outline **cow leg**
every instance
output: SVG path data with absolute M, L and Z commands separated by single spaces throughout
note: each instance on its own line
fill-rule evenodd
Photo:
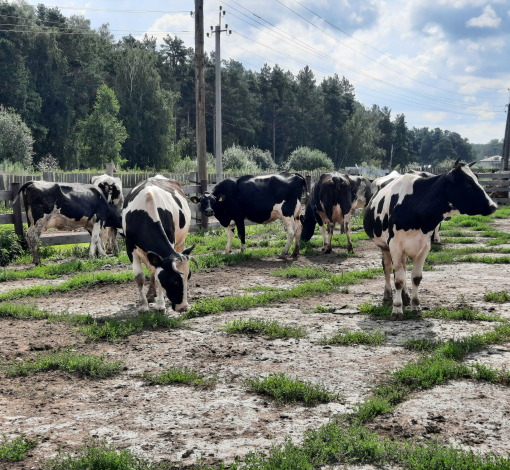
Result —
M 295 220 L 293 216 L 289 217 L 283 217 L 283 221 L 287 234 L 287 240 L 285 245 L 282 251 L 278 256 L 279 259 L 286 259 L 287 254 L 294 239 L 297 231 Z
M 231 246 L 234 235 L 234 230 L 236 226 L 235 224 L 232 224 L 227 227 L 227 243 L 225 251 L 225 254 L 229 254 L 231 251 Z
M 425 246 L 422 250 L 415 258 L 413 262 L 413 266 L 411 278 L 412 278 L 412 292 L 411 305 L 412 313 L 417 315 L 421 314 L 420 304 L 418 296 L 418 290 L 420 283 L 422 279 L 422 272 L 424 263 L 427 255 L 430 249 L 430 246 Z
M 96 249 L 99 256 L 106 256 L 106 252 L 104 250 L 102 246 L 100 235 L 100 230 L 101 230 L 99 222 L 94 222 L 91 235 L 91 241 L 89 250 L 89 254 L 90 258 L 95 258 L 96 254 Z
M 341 225 L 347 237 L 348 251 L 349 253 L 353 253 L 353 248 L 351 240 L 350 231 L 350 223 L 351 213 L 349 212 L 345 217 L 343 222 Z
M 149 284 L 149 288 L 146 296 L 148 303 L 153 303 L 158 293 L 156 287 L 157 283 L 156 278 L 156 273 L 155 269 L 151 269 L 151 274 Z
M 325 250 L 325 253 L 331 253 L 332 251 L 332 239 L 336 223 L 334 222 L 329 222 L 327 232 L 328 230 L 328 241 L 327 246 Z
M 140 312 L 148 312 L 149 308 L 148 302 L 143 289 L 145 280 L 145 274 L 141 262 L 140 258 L 137 252 L 133 250 L 132 258 L 133 256 L 132 266 L 133 264 L 133 271 L 135 275 L 135 280 L 139 290 L 139 306 L 138 308 Z
M 297 257 L 299 256 L 300 246 L 301 235 L 302 229 L 302 224 L 299 216 L 295 218 L 296 227 L 295 240 L 295 246 L 293 251 L 291 255 L 293 257 Z
M 433 236 L 433 243 L 437 244 L 441 244 L 441 240 L 439 232 L 441 224 L 440 224 L 435 228 Z
M 402 264 L 404 271 L 405 275 L 404 276 L 404 285 L 402 291 L 402 295 L 403 305 L 405 306 L 409 306 L 411 301 L 408 291 L 407 284 L 407 256 L 404 254 L 402 257 Z
M 157 276 L 155 276 L 155 282 L 157 293 L 156 306 L 156 310 L 163 311 L 165 311 L 166 308 L 164 296 L 164 292 L 162 287 Z M 151 279 L 152 281 L 152 277 L 151 275 Z
M 386 249 L 387 250 L 382 250 L 382 264 L 385 277 L 385 286 L 383 299 L 383 303 L 387 302 L 391 304 L 393 300 L 392 290 L 391 283 L 391 273 L 392 261 L 390 252 Z
M 110 245 L 113 249 L 113 253 L 118 256 L 119 254 L 119 248 L 117 240 L 117 229 L 113 228 L 109 228 L 110 236 Z
M 243 253 L 246 248 L 245 231 L 244 219 L 240 221 L 236 221 L 235 225 L 238 231 L 238 237 L 240 238 L 241 242 L 241 253 L 242 251 Z
M 391 256 L 394 263 L 393 267 L 395 272 L 394 277 L 396 293 L 395 298 L 393 302 L 393 308 L 391 318 L 393 320 L 403 320 L 403 305 L 402 292 L 405 285 L 405 279 L 406 275 L 405 268 L 402 264 L 403 257 L 402 253 L 399 253 Z
M 106 252 L 107 253 L 111 253 L 111 250 L 108 250 L 109 229 L 107 228 L 105 228 L 100 230 L 100 241 L 102 245 L 102 247 Z
M 38 245 L 39 239 L 46 224 L 51 217 L 51 215 L 43 217 L 29 227 L 27 233 L 27 242 L 31 253 L 33 258 L 33 262 L 36 266 L 40 266 L 41 262 L 39 254 Z
M 326 230 L 327 230 L 325 224 L 323 224 L 318 227 L 320 227 L 320 231 L 323 238 L 323 244 L 322 251 L 326 251 L 327 247 L 327 243 Z

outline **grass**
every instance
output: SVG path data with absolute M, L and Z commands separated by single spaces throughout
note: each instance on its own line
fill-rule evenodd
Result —
M 352 271 L 343 273 L 339 275 L 332 275 L 330 279 L 325 279 L 301 284 L 290 289 L 282 289 L 278 291 L 269 291 L 254 295 L 249 294 L 222 298 L 209 298 L 198 301 L 183 315 L 184 319 L 192 318 L 229 311 L 238 311 L 245 310 L 256 307 L 266 306 L 278 302 L 283 302 L 290 299 L 308 297 L 332 292 L 337 290 L 341 287 L 358 283 L 365 279 L 371 279 L 382 273 L 382 269 L 369 269 L 362 271 Z
M 326 269 L 320 267 L 302 266 L 290 266 L 286 268 L 279 268 L 278 270 L 271 272 L 272 277 L 273 276 L 297 279 L 321 279 L 330 278 L 333 273 Z
M 345 329 L 343 329 L 331 337 L 324 336 L 322 340 L 319 341 L 319 344 L 328 345 L 335 345 L 348 346 L 364 344 L 365 345 L 380 345 L 386 340 L 386 334 L 382 334 L 380 330 L 367 332 L 363 331 L 357 331 L 351 332 Z
M 216 375 L 209 378 L 205 378 L 204 375 L 191 368 L 176 366 L 175 365 L 158 374 L 143 373 L 142 376 L 147 383 L 151 384 L 170 385 L 175 384 L 192 385 L 196 387 L 208 387 L 213 385 L 217 379 Z
M 171 329 L 175 328 L 184 327 L 184 322 L 182 316 L 174 317 L 169 317 L 162 312 L 152 312 L 140 313 L 137 317 L 120 320 L 113 319 L 98 323 L 95 319 L 91 324 L 87 324 L 79 327 L 80 332 L 89 340 L 94 341 L 100 339 L 114 342 L 119 341 L 123 338 L 147 328 L 155 328 L 162 327 Z
M 263 320 L 250 318 L 248 319 L 236 319 L 231 322 L 227 322 L 225 325 L 218 327 L 222 330 L 230 334 L 261 334 L 271 339 L 294 338 L 304 338 L 307 334 L 305 329 L 301 327 L 296 327 L 280 323 L 276 320 Z
M 67 372 L 75 372 L 85 376 L 104 378 L 113 376 L 119 374 L 124 366 L 122 361 L 109 362 L 105 360 L 103 356 L 80 354 L 76 354 L 72 349 L 67 349 L 63 351 L 52 352 L 48 354 L 37 354 L 35 357 L 24 359 L 20 361 L 11 361 L 7 364 L 6 369 L 7 377 L 11 377 L 26 376 L 34 373 L 53 370 L 59 370 Z
M 490 291 L 484 294 L 484 299 L 487 301 L 504 303 L 505 302 L 509 302 L 510 300 L 510 294 L 506 291 L 497 292 L 495 291 Z
M 72 454 L 65 453 L 59 449 L 57 456 L 45 462 L 44 465 L 45 470 L 151 470 L 162 469 L 163 466 L 134 455 L 128 450 L 116 450 L 114 446 L 103 441 L 99 442 L 89 438 L 84 440 L 82 447 Z
M 337 399 L 338 395 L 326 389 L 323 384 L 313 384 L 308 381 L 303 381 L 297 378 L 293 378 L 284 373 L 270 375 L 265 377 L 259 377 L 245 380 L 245 385 L 249 391 L 273 397 L 279 402 L 291 403 L 302 402 L 310 406 L 319 403 L 327 403 Z
M 0 317 L 10 317 L 20 319 L 32 319 L 36 320 L 41 319 L 45 319 L 51 322 L 62 322 L 75 325 L 82 325 L 91 324 L 95 321 L 93 317 L 89 315 L 70 314 L 65 312 L 59 314 L 39 309 L 34 305 L 21 305 L 5 302 L 0 304 Z
M 474 309 L 468 306 L 457 309 L 448 309 L 444 307 L 438 307 L 430 311 L 422 311 L 422 318 L 433 318 L 449 320 L 455 320 L 500 322 L 505 321 L 501 317 L 495 316 L 491 316 L 481 313 Z M 369 303 L 363 303 L 359 308 L 362 313 L 376 317 L 390 318 L 392 310 L 392 307 L 387 305 L 375 306 Z M 416 318 L 408 309 L 404 311 L 404 319 Z
M 11 461 L 20 461 L 26 458 L 29 451 L 35 447 L 38 443 L 38 439 L 29 439 L 24 437 L 26 436 L 21 435 L 13 439 L 9 440 L 4 433 L 1 443 L 0 441 L 0 461 L 8 460 Z

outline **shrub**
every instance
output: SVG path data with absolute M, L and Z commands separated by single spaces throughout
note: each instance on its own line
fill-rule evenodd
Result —
M 36 169 L 41 172 L 47 171 L 50 172 L 57 171 L 59 168 L 59 163 L 57 159 L 50 154 L 45 155 L 47 156 L 42 157 L 40 161 L 35 165 Z
M 297 147 L 291 154 L 285 165 L 285 170 L 310 171 L 318 170 L 331 171 L 334 169 L 333 161 L 323 152 L 316 149 L 311 149 L 307 147 Z
M 4 267 L 8 265 L 15 259 L 23 254 L 23 249 L 20 243 L 18 236 L 11 232 L 1 231 L 0 234 L 0 266 Z
M 254 146 L 254 147 L 245 149 L 245 152 L 249 160 L 250 160 L 260 169 L 265 171 L 270 170 L 275 170 L 277 166 L 276 165 L 271 156 L 271 153 L 267 150 L 263 150 Z
M 34 140 L 29 129 L 18 114 L 13 110 L 9 108 L 5 108 L 0 105 L 0 160 L 7 160 L 21 163 L 25 169 L 32 164 Z
M 230 170 L 231 171 L 255 172 L 259 169 L 255 163 L 249 159 L 247 152 L 240 147 L 233 145 L 233 146 L 225 150 L 223 157 L 223 169 L 226 171 Z

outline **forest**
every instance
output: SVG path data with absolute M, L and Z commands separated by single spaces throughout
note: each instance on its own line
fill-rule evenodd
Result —
M 157 169 L 172 170 L 195 158 L 195 125 L 194 50 L 186 47 L 180 38 L 168 35 L 160 41 L 146 36 L 140 40 L 128 35 L 116 42 L 107 25 L 92 30 L 89 20 L 82 16 L 65 16 L 56 8 L 7 3 L 0 3 L 0 18 L 5 26 L 0 34 L 0 123 L 4 130 L 19 127 L 27 149 L 23 159 L 16 156 L 17 143 L 0 142 L 0 160 L 17 158 L 26 164 L 55 159 L 60 167 L 67 170 L 99 167 L 111 159 L 124 168 Z M 330 76 L 319 82 L 309 67 L 305 67 L 296 75 L 279 67 L 266 65 L 256 73 L 234 60 L 222 61 L 223 148 L 259 149 L 281 168 L 296 149 L 307 147 L 326 154 L 336 168 L 357 165 L 370 165 L 384 168 L 408 165 L 412 163 L 436 165 L 458 156 L 465 160 L 474 160 L 478 155 L 466 138 L 449 130 L 410 127 L 404 114 L 393 115 L 389 107 L 374 105 L 369 109 L 357 100 L 354 87 L 345 77 Z M 206 98 L 207 148 L 210 153 L 214 148 L 214 52 L 206 55 Z

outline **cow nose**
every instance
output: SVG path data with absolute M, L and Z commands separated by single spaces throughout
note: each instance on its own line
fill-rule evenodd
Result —
M 211 217 L 213 215 L 213 211 L 210 209 L 206 209 L 205 214 L 207 215 L 205 216 Z

